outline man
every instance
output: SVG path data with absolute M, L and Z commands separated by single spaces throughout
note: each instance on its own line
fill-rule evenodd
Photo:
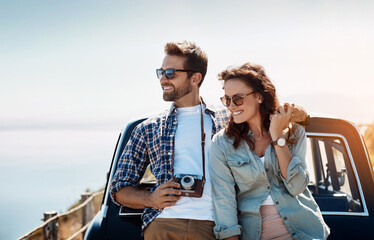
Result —
M 204 240 L 215 239 L 213 231 L 213 210 L 211 194 L 211 185 L 207 161 L 209 144 L 213 135 L 224 127 L 229 117 L 229 113 L 224 109 L 206 105 L 199 96 L 199 89 L 204 79 L 207 69 L 207 55 L 195 43 L 186 41 L 179 43 L 166 43 L 165 48 L 165 56 L 161 69 L 156 70 L 163 92 L 163 100 L 173 102 L 169 110 L 146 120 L 135 128 L 122 156 L 110 188 L 112 200 L 117 204 L 137 209 L 144 209 L 142 228 L 145 240 L 154 239 L 189 239 Z M 205 182 L 201 197 L 194 197 L 182 196 L 181 184 L 173 181 L 173 177 L 181 174 L 199 176 Z M 148 164 L 157 181 L 155 187 L 149 192 L 138 189 L 139 184 Z M 295 108 L 294 110 L 296 119 L 305 119 L 305 112 Z

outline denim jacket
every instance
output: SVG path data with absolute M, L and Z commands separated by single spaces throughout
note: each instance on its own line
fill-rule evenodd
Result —
M 319 208 L 308 189 L 309 177 L 305 162 L 306 148 L 306 136 L 303 128 L 296 124 L 294 134 L 298 142 L 288 147 L 293 155 L 287 170 L 287 178 L 282 177 L 274 147 L 269 145 L 265 152 L 265 163 L 255 154 L 243 140 L 238 149 L 234 149 L 233 142 L 222 130 L 214 136 L 210 148 L 210 171 L 212 183 L 215 219 L 216 224 L 214 231 L 217 238 L 221 239 L 241 234 L 242 239 L 260 239 L 262 219 L 260 213 L 261 204 L 270 194 L 279 213 L 290 235 L 295 239 L 326 239 L 330 230 L 324 221 Z

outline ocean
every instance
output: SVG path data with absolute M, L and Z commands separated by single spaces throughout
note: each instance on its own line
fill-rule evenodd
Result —
M 47 211 L 56 211 L 60 213 L 66 212 L 68 208 L 80 199 L 80 194 L 88 189 L 92 191 L 96 191 L 104 187 L 106 180 L 106 174 L 109 169 L 114 149 L 121 129 L 115 127 L 102 129 L 78 129 L 74 128 L 46 129 L 18 129 L 0 130 L 0 239 L 17 239 L 42 224 L 43 213 Z

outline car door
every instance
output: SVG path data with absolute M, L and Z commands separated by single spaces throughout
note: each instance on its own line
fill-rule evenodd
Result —
M 307 163 L 307 167 L 310 172 L 310 181 L 309 188 L 312 193 L 322 212 L 327 225 L 331 228 L 331 234 L 329 239 L 368 239 L 374 237 L 374 229 L 373 206 L 374 200 L 373 175 L 372 168 L 363 139 L 357 127 L 353 124 L 344 120 L 328 118 L 320 118 L 316 117 L 311 119 L 310 125 L 306 127 L 308 142 L 307 154 L 306 159 Z

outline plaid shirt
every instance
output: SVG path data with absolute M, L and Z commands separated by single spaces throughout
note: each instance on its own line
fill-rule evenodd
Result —
M 114 199 L 114 194 L 124 187 L 129 186 L 138 187 L 148 165 L 150 164 L 151 173 L 156 177 L 156 183 L 152 190 L 152 192 L 160 185 L 166 182 L 172 178 L 172 159 L 173 139 L 175 136 L 178 124 L 177 119 L 177 110 L 173 104 L 170 109 L 156 116 L 150 118 L 139 124 L 134 130 L 125 148 L 118 165 L 117 170 L 111 183 L 110 190 L 111 197 L 114 203 L 121 205 Z M 225 126 L 229 118 L 229 113 L 226 109 L 213 106 L 206 106 L 205 112 L 212 118 L 212 136 Z M 142 217 L 143 224 L 142 230 L 162 212 L 156 209 L 145 207 Z

